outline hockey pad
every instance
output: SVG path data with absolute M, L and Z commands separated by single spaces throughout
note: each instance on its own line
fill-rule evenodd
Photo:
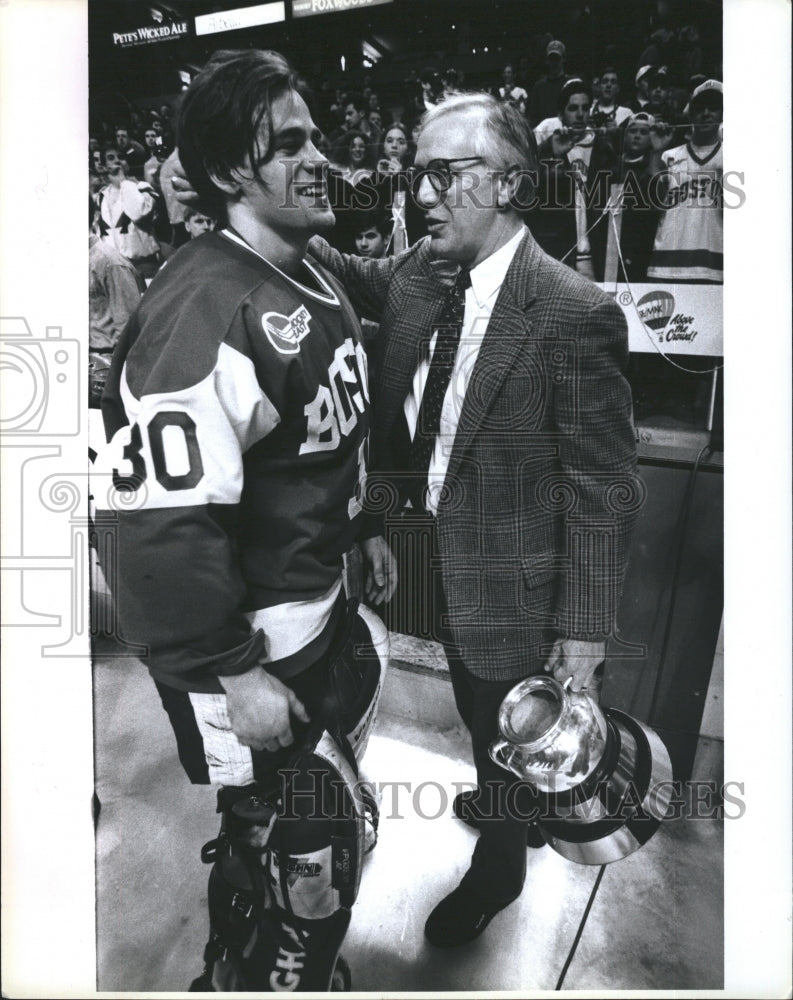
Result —
M 246 963 L 246 974 L 250 982 L 260 984 L 252 988 L 263 991 L 314 993 L 330 991 L 334 972 L 343 940 L 350 922 L 351 912 L 342 908 L 329 917 L 320 920 L 302 921 L 295 917 L 287 919 L 282 911 L 271 909 L 266 912 L 259 926 L 260 938 Z
M 380 619 L 368 608 L 359 604 L 357 599 L 349 599 L 347 606 L 344 625 L 329 652 L 328 692 L 321 709 L 320 722 L 324 722 L 328 733 L 343 751 L 359 779 L 359 765 L 364 755 L 375 720 L 389 658 L 388 632 Z M 365 854 L 376 846 L 379 808 L 375 791 L 369 782 L 358 780 L 357 792 L 364 805 L 367 824 Z
M 314 740 L 295 754 L 290 767 L 282 772 L 284 781 L 276 819 L 265 854 L 267 890 L 273 905 L 262 911 L 257 920 L 257 937 L 244 956 L 243 970 L 246 978 L 258 990 L 315 992 L 330 990 L 335 965 L 351 916 L 351 908 L 358 893 L 364 847 L 366 803 L 360 793 L 354 756 L 348 745 L 345 752 L 325 729 Z
M 385 677 L 389 654 L 388 632 L 382 622 L 370 609 L 358 605 L 357 599 L 351 599 L 348 603 L 345 625 L 329 653 L 329 675 L 328 694 L 322 709 L 322 716 L 327 730 L 342 747 L 348 741 L 358 762 L 362 759 L 373 727 Z
M 350 919 L 351 907 L 358 893 L 364 845 L 365 802 L 361 796 L 354 763 L 324 729 L 312 743 L 296 752 L 290 768 L 283 771 L 284 782 L 273 823 L 270 818 L 270 806 L 255 798 L 237 800 L 225 814 L 220 837 L 205 847 L 201 857 L 214 863 L 209 882 L 211 936 L 205 952 L 205 972 L 200 981 L 218 992 L 277 991 L 323 992 L 329 990 L 336 962 Z M 258 820 L 246 826 L 248 817 Z
M 273 902 L 267 886 L 266 869 L 267 845 L 277 817 L 276 807 L 260 798 L 256 783 L 243 787 L 225 787 L 218 791 L 218 811 L 222 813 L 221 829 L 217 838 L 204 845 L 201 852 L 202 862 L 213 865 L 208 882 L 208 904 L 210 923 L 210 936 L 204 952 L 205 972 L 190 986 L 190 991 L 239 991 L 251 988 L 249 961 L 258 940 L 263 915 Z
M 210 983 L 213 991 L 328 991 L 360 883 L 367 819 L 376 827 L 376 804 L 367 784 L 359 780 L 357 761 L 363 755 L 375 717 L 388 658 L 387 631 L 374 614 L 350 601 L 343 630 L 329 652 L 328 694 L 304 741 L 282 772 L 282 789 L 277 803 L 262 803 L 255 787 L 221 789 L 218 802 L 225 817 L 219 838 L 204 847 L 203 860 L 214 863 L 209 882 L 211 936 L 205 952 L 205 973 L 196 983 Z
M 277 991 L 329 992 L 340 949 L 350 921 L 351 911 L 343 908 L 323 920 L 301 920 L 295 917 L 289 917 L 277 908 L 265 908 L 258 912 L 253 906 L 253 919 L 241 911 L 238 926 L 238 946 L 223 947 L 214 933 L 205 950 L 205 971 L 191 986 L 191 991 L 207 991 L 228 993 L 250 991 L 264 992 Z M 213 869 L 215 884 L 217 889 L 217 869 Z M 213 883 L 211 878 L 209 895 L 213 897 Z
M 321 920 L 354 903 L 360 885 L 361 865 L 365 847 L 365 824 L 367 805 L 358 777 L 354 756 L 340 746 L 324 729 L 312 746 L 297 753 L 289 770 L 284 772 L 284 787 L 269 853 L 269 879 L 276 905 L 290 915 L 300 919 Z

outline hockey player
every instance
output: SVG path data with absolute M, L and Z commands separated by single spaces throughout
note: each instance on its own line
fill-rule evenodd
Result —
M 361 531 L 361 500 L 366 471 L 369 399 L 360 325 L 341 285 L 306 254 L 308 239 L 334 225 L 325 182 L 326 160 L 315 146 L 319 136 L 290 65 L 275 52 L 220 52 L 196 78 L 182 100 L 178 123 L 180 158 L 208 213 L 222 220 L 219 229 L 183 247 L 150 287 L 119 343 L 102 406 L 114 483 L 129 494 L 118 515 L 116 599 L 124 638 L 147 645 L 145 660 L 174 729 L 181 761 L 192 781 L 217 784 L 222 833 L 201 855 L 214 863 L 209 885 L 210 931 L 205 973 L 192 987 L 198 990 L 323 990 L 328 986 L 360 878 L 362 810 L 353 751 L 364 744 L 379 692 L 384 654 L 375 616 L 362 617 L 342 591 L 342 559 Z M 361 541 L 367 573 L 365 593 L 374 604 L 389 599 L 395 585 L 395 567 L 382 536 Z

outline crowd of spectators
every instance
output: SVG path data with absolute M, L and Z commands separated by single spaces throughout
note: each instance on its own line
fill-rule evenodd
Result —
M 706 66 L 697 28 L 689 24 L 677 30 L 657 29 L 634 59 L 615 59 L 612 45 L 597 72 L 584 75 L 568 63 L 565 41 L 548 37 L 544 44 L 544 72 L 532 78 L 529 58 L 521 55 L 503 66 L 499 79 L 483 88 L 517 108 L 534 129 L 539 152 L 535 202 L 526 206 L 526 221 L 545 250 L 597 281 L 618 278 L 636 282 L 660 280 L 721 282 L 722 278 L 722 168 L 721 145 L 722 89 L 719 65 Z M 337 186 L 342 212 L 363 202 L 362 212 L 371 210 L 372 190 L 382 195 L 376 203 L 388 219 L 407 224 L 406 241 L 412 243 L 423 234 L 421 218 L 409 201 L 396 212 L 387 194 L 405 189 L 396 180 L 412 165 L 416 125 L 424 111 L 467 86 L 463 74 L 454 69 L 410 71 L 398 99 L 383 107 L 367 76 L 352 89 L 320 87 L 319 120 L 329 138 L 325 150 L 336 173 L 354 188 L 353 194 Z M 335 241 L 341 249 L 352 250 L 357 224 L 353 210 L 351 223 L 339 225 Z M 617 252 L 617 271 L 606 274 L 606 251 L 610 230 Z M 398 130 L 400 145 L 397 155 L 388 148 L 391 129 Z M 623 67 L 633 62 L 628 77 Z
M 176 157 L 172 107 L 165 105 L 146 114 L 132 109 L 125 120 L 104 124 L 89 140 L 89 403 L 97 407 L 113 350 L 148 283 L 180 244 L 214 227 L 216 220 L 186 209 L 175 199 L 168 177 Z
M 546 36 L 543 73 L 531 75 L 532 61 L 520 51 L 488 85 L 468 86 L 462 70 L 410 69 L 398 91 L 383 87 L 384 101 L 368 75 L 309 81 L 314 93 L 314 115 L 324 134 L 320 144 L 330 163 L 330 194 L 338 220 L 332 238 L 338 249 L 370 255 L 398 252 L 425 234 L 423 218 L 408 194 L 407 172 L 413 163 L 417 130 L 423 113 L 455 92 L 482 88 L 516 107 L 532 126 L 539 147 L 535 197 L 526 207 L 526 222 L 544 250 L 597 281 L 722 281 L 722 90 L 719 67 L 706 64 L 695 26 L 653 31 L 625 79 L 626 58 L 616 59 L 612 46 L 598 71 L 584 76 L 569 60 L 565 41 Z M 91 351 L 107 356 L 136 297 L 177 247 L 215 226 L 216 220 L 203 213 L 188 213 L 174 195 L 170 181 L 175 166 L 174 103 L 143 111 L 131 105 L 124 118 L 96 125 L 89 143 L 92 245 L 100 243 L 105 255 L 92 254 L 92 312 L 103 319 L 91 333 Z M 610 230 L 619 266 L 605 273 Z

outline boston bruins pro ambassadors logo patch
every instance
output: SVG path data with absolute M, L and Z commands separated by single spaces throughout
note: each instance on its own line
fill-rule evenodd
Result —
M 305 305 L 301 305 L 298 309 L 289 316 L 274 312 L 265 313 L 262 317 L 262 326 L 271 345 L 282 354 L 297 354 L 300 349 L 300 344 L 309 332 L 309 324 L 312 317 Z

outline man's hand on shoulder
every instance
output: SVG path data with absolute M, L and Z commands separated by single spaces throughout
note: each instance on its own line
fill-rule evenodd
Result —
M 173 174 L 171 180 L 171 185 L 178 201 L 185 205 L 191 206 L 196 204 L 199 200 L 198 194 L 189 181 L 180 162 L 177 157 L 173 164 Z
M 241 743 L 255 750 L 274 751 L 294 743 L 290 719 L 290 713 L 305 723 L 310 722 L 309 717 L 304 707 L 292 690 L 259 665 L 242 675 L 218 677 L 227 697 L 227 709 L 232 729 Z
M 603 641 L 595 642 L 573 639 L 558 639 L 554 644 L 552 651 L 544 667 L 545 672 L 551 672 L 556 680 L 563 684 L 571 678 L 570 689 L 577 692 L 588 688 L 595 670 L 604 660 L 606 645 Z
M 328 253 L 333 251 L 330 245 L 324 237 L 315 234 L 310 237 L 308 244 L 308 251 L 316 258 L 323 262 Z

